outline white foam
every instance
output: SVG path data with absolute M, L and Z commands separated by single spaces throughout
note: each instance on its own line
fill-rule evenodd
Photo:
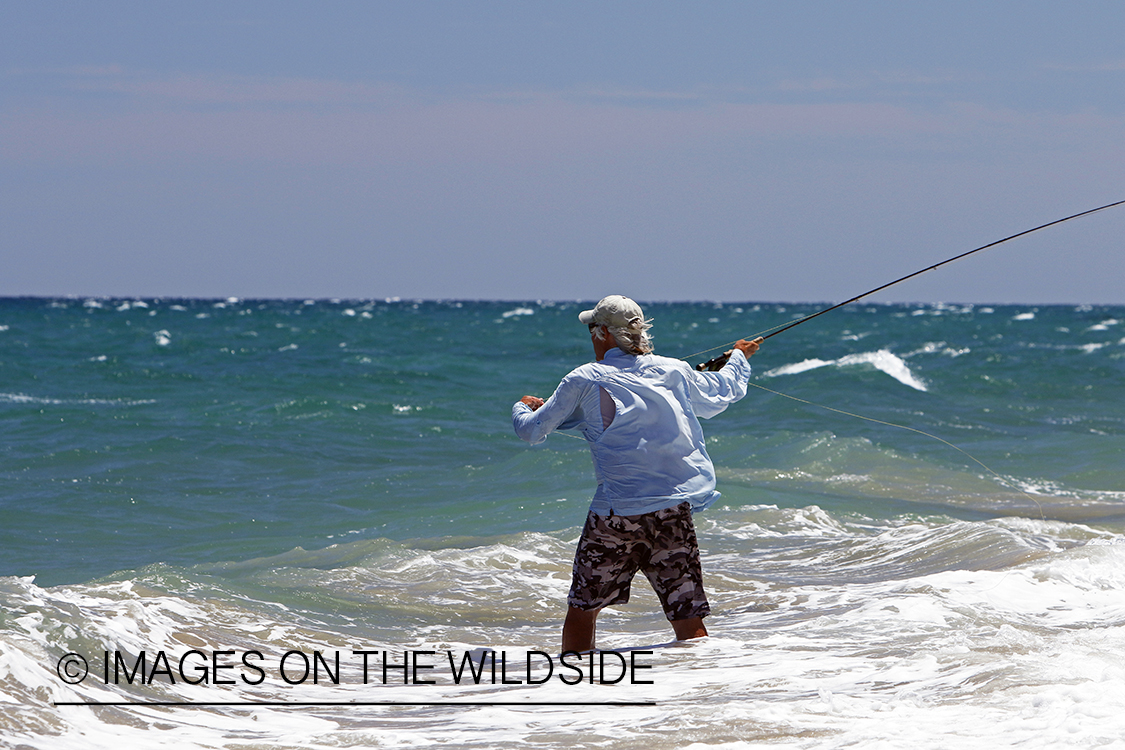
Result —
M 676 644 L 643 578 L 636 579 L 630 604 L 605 610 L 598 621 L 601 648 L 640 649 L 653 684 L 454 684 L 443 671 L 436 685 L 362 684 L 353 669 L 340 684 L 286 685 L 274 673 L 261 686 L 202 684 L 102 685 L 97 668 L 81 686 L 64 686 L 53 669 L 61 653 L 110 650 L 183 653 L 188 649 L 260 649 L 269 667 L 285 652 L 363 648 L 411 649 L 481 655 L 490 649 L 555 653 L 574 540 L 529 533 L 478 546 L 425 550 L 369 541 L 313 552 L 300 551 L 240 567 L 232 581 L 252 578 L 254 592 L 298 591 L 302 604 L 296 609 L 226 591 L 221 574 L 193 580 L 166 568 L 131 581 L 41 589 L 29 579 L 0 578 L 0 596 L 10 619 L 0 634 L 0 705 L 0 732 L 10 744 L 35 748 L 205 747 L 530 746 L 556 750 L 577 746 L 638 746 L 653 750 L 778 747 L 970 748 L 1114 746 L 1125 733 L 1120 701 L 1125 684 L 1125 544 L 1032 551 L 1024 562 L 996 570 L 947 569 L 924 575 L 902 574 L 856 580 L 843 564 L 826 572 L 822 560 L 881 552 L 884 566 L 920 544 L 921 553 L 1001 526 L 982 522 L 871 528 L 831 520 L 823 510 L 761 507 L 706 513 L 701 538 L 712 606 L 709 638 Z M 528 706 L 391 706 L 91 709 L 50 706 L 51 701 L 113 699 L 312 702 L 526 702 Z M 1014 520 L 1003 527 L 1013 534 L 1053 534 L 1065 527 Z M 332 614 L 324 625 L 309 604 L 323 598 Z M 387 641 L 374 640 L 366 624 L 382 619 Z M 610 701 L 654 702 L 651 706 L 605 706 Z
M 924 381 L 914 375 L 903 359 L 887 350 L 876 351 L 847 355 L 835 360 L 807 359 L 801 362 L 775 368 L 763 374 L 767 377 L 773 377 L 796 374 L 828 366 L 845 367 L 861 365 L 868 365 L 891 376 L 896 380 L 919 391 L 926 391 L 927 387 Z
M 0 402 L 27 404 L 60 405 L 113 405 L 130 406 L 156 403 L 155 399 L 61 399 L 31 396 L 25 394 L 0 392 Z M 105 361 L 103 357 L 97 361 Z
M 834 364 L 838 361 L 828 361 L 815 358 L 804 360 L 798 363 L 787 365 L 772 369 L 763 374 L 767 377 L 774 377 L 786 375 L 796 374 Z
M 1035 319 L 1036 315 L 1034 312 L 1027 312 L 1015 315 L 1011 320 L 1018 321 L 1026 321 Z
M 502 313 L 502 318 L 510 318 L 516 316 L 535 315 L 535 309 L 524 307 L 519 307 Z

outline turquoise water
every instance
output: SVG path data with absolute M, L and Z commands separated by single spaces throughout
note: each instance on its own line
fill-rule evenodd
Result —
M 111 746 L 121 737 L 204 748 L 238 741 L 313 747 L 388 738 L 490 746 L 466 728 L 481 715 L 437 708 L 407 720 L 378 708 L 332 714 L 280 709 L 58 708 L 51 702 L 131 695 L 227 700 L 222 687 L 64 685 L 54 668 L 62 653 L 88 653 L 96 673 L 105 650 L 260 649 L 264 654 L 376 644 L 385 648 L 556 649 L 572 549 L 593 485 L 585 443 L 559 434 L 531 449 L 510 432 L 510 404 L 527 392 L 546 397 L 565 372 L 592 357 L 578 303 L 496 302 L 0 299 L 0 704 L 0 743 L 84 747 Z M 656 650 L 656 685 L 612 689 L 661 704 L 630 717 L 594 706 L 572 720 L 555 713 L 500 716 L 495 740 L 566 746 L 571 738 L 671 747 L 766 739 L 782 746 L 860 742 L 926 742 L 954 729 L 990 748 L 1018 740 L 1014 722 L 1032 705 L 1043 719 L 1034 737 L 1120 737 L 1121 720 L 1094 720 L 1125 688 L 1125 596 L 1121 592 L 1125 511 L 1125 307 L 855 304 L 770 338 L 755 358 L 751 394 L 704 427 L 724 498 L 698 519 L 715 614 L 707 641 Z M 701 361 L 735 338 L 753 336 L 820 309 L 821 305 L 649 303 L 658 353 Z M 634 604 L 602 615 L 600 643 L 607 648 L 666 643 L 670 637 L 649 593 L 637 591 Z M 345 686 L 319 691 L 272 681 L 251 692 L 278 700 L 356 700 Z M 466 693 L 439 684 L 425 699 L 462 699 Z M 884 710 L 910 717 L 910 725 L 871 719 Z M 534 694 L 557 698 L 553 682 Z

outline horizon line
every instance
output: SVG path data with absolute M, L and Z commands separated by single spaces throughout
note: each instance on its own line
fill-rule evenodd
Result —
M 451 297 L 375 296 L 367 297 L 331 296 L 296 296 L 170 295 L 64 294 L 56 295 L 34 294 L 0 294 L 0 301 L 38 300 L 55 301 L 175 302 L 182 301 L 235 304 L 270 302 L 317 303 L 341 304 L 348 303 L 378 304 L 457 303 L 561 305 L 576 304 L 595 304 L 599 298 L 533 298 L 497 297 L 493 298 Z M 1069 307 L 1095 306 L 1110 307 L 1125 306 L 1125 302 L 1085 301 L 1081 302 L 971 301 L 891 301 L 869 300 L 864 304 L 885 306 L 1006 306 Z M 761 305 L 835 305 L 829 300 L 738 300 L 714 299 L 657 299 L 637 298 L 643 304 Z

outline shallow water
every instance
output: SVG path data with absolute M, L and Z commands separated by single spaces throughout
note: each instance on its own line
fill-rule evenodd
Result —
M 629 604 L 599 618 L 599 647 L 636 651 L 632 678 L 570 684 L 556 654 L 573 547 L 592 489 L 588 454 L 582 441 L 554 435 L 544 447 L 528 448 L 510 433 L 509 404 L 526 392 L 546 396 L 565 372 L 590 357 L 579 304 L 25 299 L 0 301 L 0 478 L 0 747 L 304 747 L 519 744 L 636 747 L 1091 747 L 1121 743 L 1125 698 L 1125 308 L 853 305 L 772 338 L 754 360 L 755 384 L 802 400 L 758 389 L 704 426 L 724 497 L 697 520 L 713 611 L 708 639 L 677 645 L 643 581 Z M 651 304 L 659 353 L 686 357 L 819 309 L 808 305 Z M 490 663 L 493 651 L 502 654 L 498 676 L 454 681 L 454 665 Z M 58 702 L 243 703 L 235 706 L 59 706 Z M 69 652 L 85 656 L 90 675 L 71 686 L 78 664 L 58 665 Z

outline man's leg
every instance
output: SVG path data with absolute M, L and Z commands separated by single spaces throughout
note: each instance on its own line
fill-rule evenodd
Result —
M 656 593 L 673 628 L 677 640 L 688 640 L 709 635 L 702 619 L 711 613 L 703 585 L 700 557 L 690 507 L 686 502 L 678 506 L 649 514 L 649 530 L 650 557 L 642 568 Z
M 677 640 L 687 640 L 707 636 L 708 634 L 702 617 L 692 617 L 689 618 L 671 621 Z
M 600 516 L 590 511 L 575 553 L 571 588 L 568 597 L 568 611 L 563 625 L 562 650 L 581 652 L 592 650 L 595 645 L 595 628 L 597 615 L 603 607 L 629 602 L 630 581 L 640 565 L 635 553 L 638 547 L 634 540 L 637 530 L 636 521 L 624 516 Z
M 570 606 L 564 621 L 562 637 L 562 652 L 571 651 L 584 652 L 594 649 L 595 638 L 596 618 L 601 609 L 585 610 Z

